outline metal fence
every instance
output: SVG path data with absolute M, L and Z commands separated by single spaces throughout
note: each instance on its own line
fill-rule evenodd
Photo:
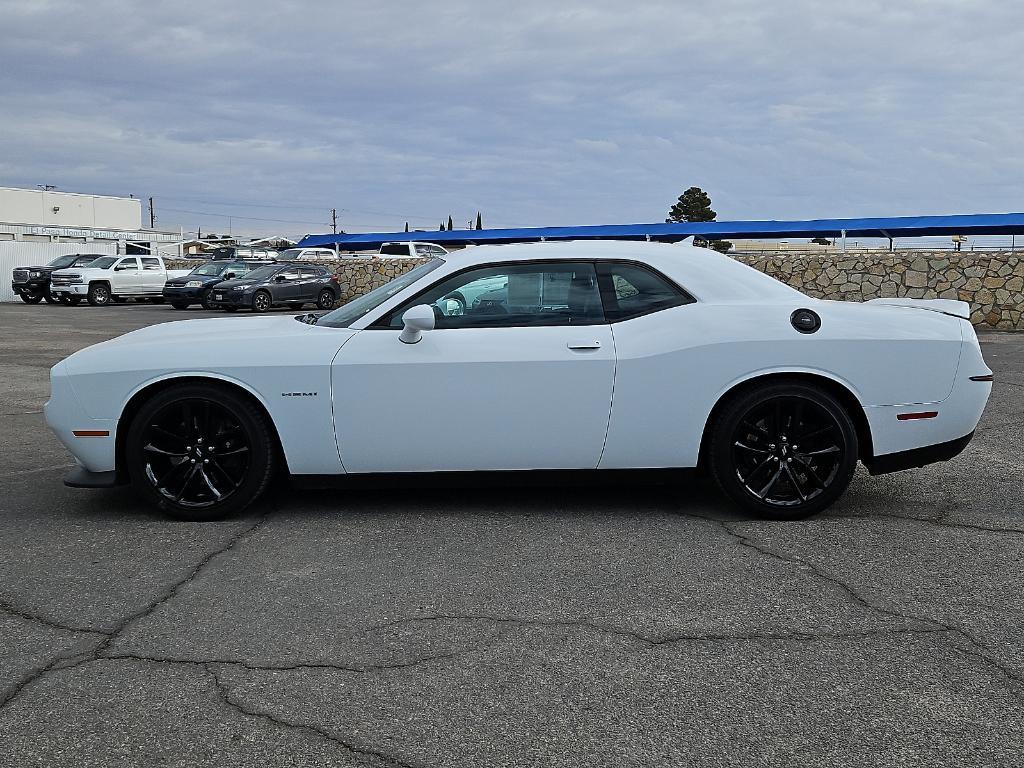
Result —
M 79 253 L 95 253 L 105 255 L 117 255 L 117 243 L 49 243 L 18 241 L 0 241 L 0 302 L 21 301 L 11 288 L 13 269 L 18 266 L 26 266 L 45 265 L 58 256 Z

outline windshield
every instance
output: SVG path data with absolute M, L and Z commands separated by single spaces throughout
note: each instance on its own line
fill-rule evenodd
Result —
M 289 260 L 300 259 L 302 255 L 302 249 L 291 248 L 293 249 L 287 249 L 280 253 L 277 258 L 280 260 Z
M 380 255 L 407 256 L 410 254 L 410 249 L 408 244 L 404 243 L 384 243 L 379 251 Z
M 350 327 L 352 323 L 366 315 L 394 295 L 411 285 L 430 272 L 444 264 L 443 259 L 434 259 L 416 267 L 400 276 L 347 303 L 317 320 L 316 326 Z
M 104 269 L 108 269 L 117 261 L 117 257 L 100 257 L 88 264 L 88 268 Z
M 244 277 L 247 280 L 259 281 L 267 279 L 283 268 L 277 265 L 272 266 L 262 266 L 247 273 Z
M 230 268 L 234 270 L 239 266 L 231 263 L 218 262 L 220 263 L 208 263 L 200 266 L 194 269 L 191 274 L 199 276 L 219 276 Z

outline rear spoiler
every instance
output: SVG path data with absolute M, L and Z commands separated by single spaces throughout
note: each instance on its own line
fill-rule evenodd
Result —
M 971 311 L 970 306 L 967 302 L 949 299 L 918 299 L 902 298 L 885 298 L 871 299 L 865 303 L 907 307 L 937 312 L 964 319 L 970 321 Z

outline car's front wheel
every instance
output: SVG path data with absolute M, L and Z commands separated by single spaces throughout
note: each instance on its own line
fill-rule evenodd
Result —
M 261 290 L 256 292 L 252 301 L 252 310 L 259 313 L 266 312 L 272 307 L 272 301 L 269 293 Z
M 21 298 L 25 303 L 32 304 L 37 304 L 41 301 L 43 297 L 41 293 L 36 292 L 28 293 L 23 292 L 19 294 Z
M 88 303 L 93 306 L 104 306 L 110 303 L 111 299 L 110 288 L 104 283 L 95 283 L 89 286 L 87 297 Z
M 779 382 L 748 390 L 726 404 L 715 420 L 709 454 L 712 473 L 723 491 L 743 508 L 760 516 L 778 519 L 797 519 L 813 515 L 831 505 L 843 492 L 851 480 L 859 456 L 855 425 L 841 403 L 827 391 L 811 385 L 795 382 Z
M 172 386 L 158 393 L 143 404 L 130 425 L 125 452 L 129 476 L 136 491 L 173 517 L 195 521 L 220 519 L 240 512 L 258 498 L 265 488 L 274 470 L 275 450 L 267 417 L 257 406 L 235 391 L 220 385 L 188 383 Z
M 43 294 L 43 297 L 48 304 L 57 304 L 59 300 L 51 293 L 49 289 L 46 289 Z

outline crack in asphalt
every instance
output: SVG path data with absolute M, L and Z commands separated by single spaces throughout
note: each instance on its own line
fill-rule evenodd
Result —
M 202 558 L 185 577 L 170 585 L 152 602 L 124 619 L 108 632 L 100 632 L 103 636 L 91 649 L 84 651 L 76 647 L 73 653 L 66 653 L 59 654 L 46 664 L 36 667 L 5 690 L 0 697 L 0 711 L 7 706 L 28 686 L 54 669 L 69 669 L 97 659 L 104 650 L 136 622 L 148 616 L 160 606 L 173 598 L 179 590 L 197 577 L 212 560 L 230 550 L 243 539 L 257 530 L 269 517 L 265 514 L 249 527 L 231 537 L 225 545 Z
M 1024 677 L 989 654 L 989 649 L 978 639 L 958 625 L 946 623 L 937 619 L 910 615 L 873 603 L 859 594 L 855 589 L 838 578 L 824 572 L 814 564 L 796 555 L 773 549 L 767 545 L 733 529 L 728 521 L 707 517 L 701 518 L 717 524 L 741 545 L 752 549 L 764 555 L 791 564 L 805 567 L 816 577 L 838 587 L 855 602 L 873 611 L 908 621 L 918 622 L 932 628 L 937 633 L 944 632 L 961 637 L 970 647 L 962 648 L 954 644 L 952 648 L 984 662 L 987 666 L 1000 674 L 1006 681 L 1020 685 L 1024 684 Z M 1020 698 L 1024 698 L 1024 692 L 1013 686 L 1008 686 L 1009 691 Z
M 61 623 L 22 609 L 20 609 L 7 600 L 0 600 L 0 611 L 19 617 L 24 620 L 42 625 L 52 629 L 73 633 L 94 634 L 107 636 L 111 633 L 102 630 L 76 626 Z
M 404 761 L 394 756 L 366 747 L 360 746 L 322 728 L 309 724 L 293 722 L 268 712 L 256 710 L 232 698 L 232 690 L 220 678 L 212 664 L 200 664 L 212 679 L 219 697 L 225 705 L 244 715 L 261 719 L 279 726 L 314 734 L 343 748 L 350 753 L 362 757 L 372 758 L 385 764 L 402 768 L 419 768 L 415 764 Z
M 885 518 L 899 520 L 911 523 L 918 523 L 946 528 L 994 533 L 1024 534 L 1024 529 L 1020 528 L 992 527 L 978 524 L 949 521 L 942 515 L 934 518 L 924 517 L 917 517 L 880 512 L 863 515 L 836 515 L 833 519 L 854 520 L 867 520 L 875 518 Z
M 473 648 L 465 650 L 427 656 L 403 662 L 387 664 L 348 665 L 339 663 L 321 662 L 298 662 L 286 664 L 258 664 L 236 659 L 194 658 L 175 656 L 153 656 L 141 654 L 105 654 L 95 657 L 96 661 L 106 660 L 117 661 L 136 661 L 175 664 L 210 664 L 238 666 L 251 671 L 267 672 L 317 670 L 328 670 L 361 674 L 379 671 L 410 668 L 434 661 L 453 658 L 480 649 Z

